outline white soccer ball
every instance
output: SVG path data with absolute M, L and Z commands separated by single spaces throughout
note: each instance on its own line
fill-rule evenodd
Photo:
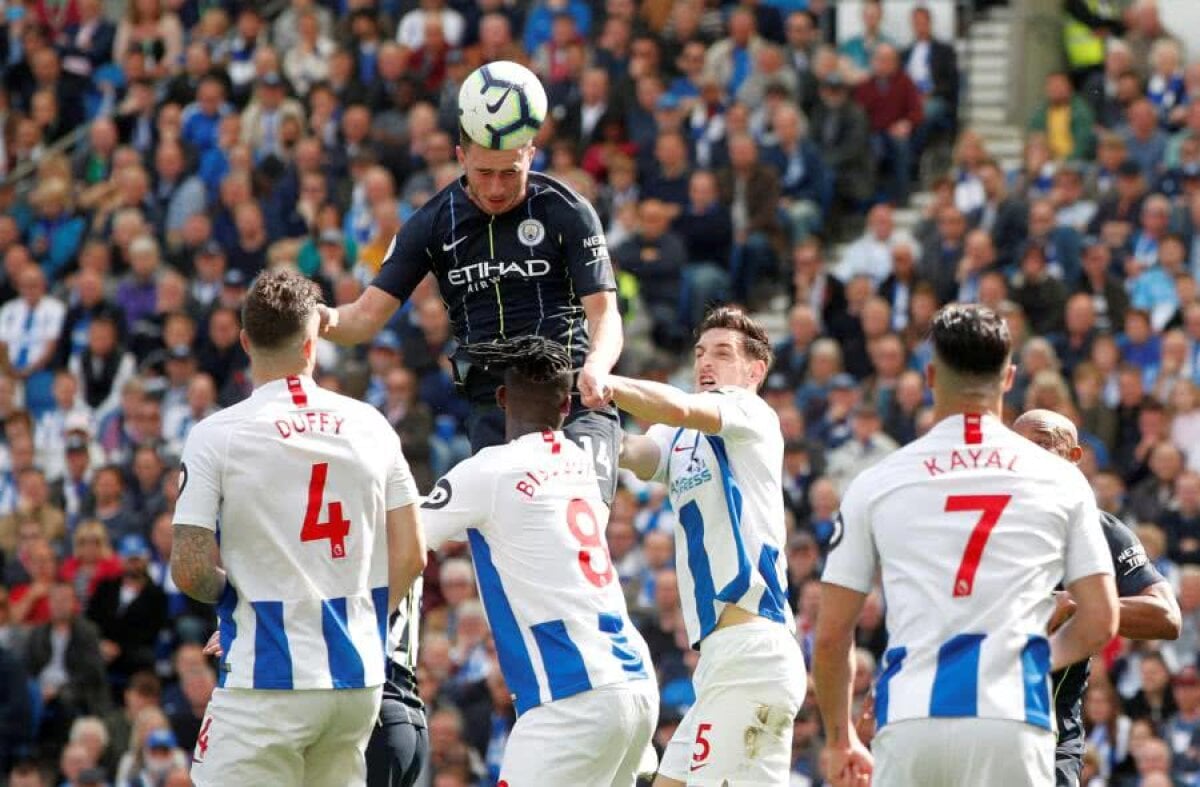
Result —
M 459 118 L 462 129 L 475 143 L 491 149 L 510 150 L 523 146 L 535 137 L 546 117 L 548 102 L 544 88 L 535 74 L 520 64 L 509 61 L 497 61 L 479 67 L 467 77 L 459 91 Z

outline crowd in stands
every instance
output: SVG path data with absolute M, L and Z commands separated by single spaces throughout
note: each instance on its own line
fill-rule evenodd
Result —
M 1103 507 L 1130 522 L 1181 600 L 1184 633 L 1172 644 L 1116 642 L 1096 664 L 1085 707 L 1088 785 L 1190 784 L 1200 773 L 1200 329 L 1200 68 L 1146 0 L 1111 20 L 1086 18 L 1092 3 L 1068 2 L 1068 21 L 1106 30 L 1099 61 L 1070 48 L 1072 70 L 1048 77 L 1016 170 L 1008 171 L 959 115 L 964 78 L 953 41 L 934 37 L 931 12 L 918 5 L 901 27 L 884 29 L 879 5 L 864 4 L 860 33 L 840 36 L 832 0 L 294 0 L 277 4 L 224 0 L 3 0 L 0 33 L 0 341 L 0 771 L 15 785 L 183 785 L 217 667 L 200 652 L 214 615 L 177 592 L 167 570 L 180 449 L 192 424 L 249 394 L 247 359 L 238 342 L 240 298 L 261 269 L 292 265 L 319 282 L 329 304 L 352 302 L 376 273 L 395 234 L 426 199 L 456 178 L 457 87 L 476 65 L 501 58 L 527 63 L 545 82 L 552 110 L 539 136 L 535 167 L 567 182 L 594 203 L 607 229 L 626 326 L 624 371 L 688 385 L 680 354 L 707 303 L 791 304 L 764 395 L 778 412 L 786 443 L 789 597 L 807 651 L 819 604 L 818 579 L 841 493 L 858 472 L 930 428 L 925 330 L 940 303 L 980 300 L 1006 316 L 1018 347 L 1018 377 L 1006 405 L 1058 409 L 1078 422 L 1086 450 L 1082 465 Z M 493 785 L 513 715 L 466 554 L 447 549 L 427 571 L 419 676 L 433 745 L 424 786 Z M 320 347 L 319 383 L 371 401 L 397 429 L 422 489 L 467 453 L 464 406 L 448 374 L 453 332 L 435 288 L 428 281 L 368 348 Z M 662 691 L 661 746 L 688 705 L 697 654 L 686 647 L 673 564 L 672 514 L 662 489 L 625 480 L 613 505 L 607 540 L 633 613 L 651 648 Z M 856 699 L 864 698 L 886 641 L 881 598 L 871 595 L 858 634 Z M 821 785 L 819 714 L 810 704 L 795 721 L 793 785 Z M 934 193 L 912 232 L 896 229 L 895 213 L 921 185 Z M 953 146 L 953 169 L 922 184 L 929 149 Z

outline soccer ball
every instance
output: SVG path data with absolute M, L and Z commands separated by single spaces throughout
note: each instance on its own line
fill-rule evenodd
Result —
M 475 143 L 495 150 L 512 150 L 527 144 L 535 137 L 546 117 L 548 102 L 544 88 L 536 76 L 522 65 L 509 61 L 497 61 L 479 67 L 466 78 L 459 91 L 459 119 L 462 130 Z

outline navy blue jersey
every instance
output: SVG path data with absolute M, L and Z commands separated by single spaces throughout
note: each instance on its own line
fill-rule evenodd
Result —
M 1145 550 L 1137 536 L 1123 522 L 1103 510 L 1100 514 L 1102 529 L 1111 553 L 1118 597 L 1131 597 L 1139 595 L 1146 589 L 1164 579 L 1147 557 Z M 1090 659 L 1066 667 L 1053 675 L 1055 708 L 1058 722 L 1058 758 L 1066 755 L 1082 757 L 1084 734 L 1081 716 L 1082 702 L 1090 670 Z
M 559 181 L 540 173 L 529 173 L 526 199 L 504 214 L 494 216 L 479 209 L 467 196 L 465 178 L 460 178 L 430 199 L 399 231 L 373 284 L 404 302 L 427 273 L 435 274 L 459 343 L 468 344 L 532 334 L 555 340 L 567 347 L 577 367 L 581 366 L 590 346 L 582 297 L 616 288 L 604 234 L 595 210 L 583 197 Z M 490 397 L 495 384 L 467 387 Z

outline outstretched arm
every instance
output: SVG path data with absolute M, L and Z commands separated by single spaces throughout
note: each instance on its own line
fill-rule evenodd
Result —
M 590 349 L 579 377 L 578 385 L 584 406 L 599 407 L 606 403 L 603 394 L 603 380 L 609 374 L 619 358 L 623 345 L 623 331 L 615 291 L 603 291 L 584 296 L 581 300 L 587 317 Z
M 335 308 L 323 305 L 319 307 L 322 335 L 332 341 L 342 345 L 351 345 L 360 344 L 370 339 L 381 330 L 396 310 L 401 305 L 401 301 L 378 287 L 371 285 L 352 303 Z
M 651 438 L 645 436 L 625 434 L 622 439 L 619 462 L 620 466 L 633 472 L 635 476 L 642 480 L 651 480 L 655 475 L 661 460 L 661 450 L 657 443 Z
M 651 381 L 628 378 L 614 375 L 608 379 L 612 399 L 621 409 L 642 420 L 678 427 L 696 429 L 706 434 L 717 434 L 723 428 L 717 396 L 687 393 L 672 386 Z
M 198 601 L 212 604 L 217 602 L 223 593 L 227 581 L 226 572 L 217 565 L 218 548 L 213 530 L 198 526 L 175 524 L 170 563 L 172 579 L 182 592 Z

